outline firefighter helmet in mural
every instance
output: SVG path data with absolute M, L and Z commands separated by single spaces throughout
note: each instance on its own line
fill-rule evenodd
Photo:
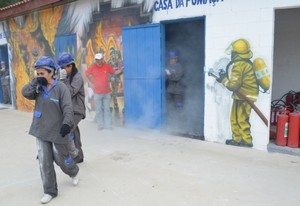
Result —
M 228 52 L 232 52 L 238 55 L 242 58 L 248 59 L 252 58 L 253 55 L 251 49 L 250 45 L 248 41 L 244 39 L 239 39 L 231 43 L 230 47 L 228 48 Z

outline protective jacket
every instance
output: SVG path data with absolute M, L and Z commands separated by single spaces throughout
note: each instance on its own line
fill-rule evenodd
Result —
M 1 71 L 0 72 L 1 84 L 4 85 L 9 85 L 10 81 L 9 75 L 9 71 L 8 68 L 5 68 L 3 71 L 2 68 L 0 68 Z
M 174 94 L 182 95 L 184 92 L 184 86 L 183 79 L 184 73 L 181 64 L 177 63 L 173 65 L 169 65 L 168 70 L 170 71 L 170 75 L 167 75 L 168 86 L 167 87 L 167 93 Z
M 247 59 L 242 59 L 241 57 L 237 56 L 231 61 L 230 65 L 233 64 L 233 65 L 229 79 L 226 76 L 221 82 L 228 90 L 233 91 L 232 98 L 238 100 L 244 100 L 243 98 L 239 97 L 235 91 L 239 90 L 242 93 L 248 97 L 248 99 L 254 102 L 257 100 L 259 90 L 258 85 L 258 84 L 253 68 L 252 63 Z
M 86 115 L 85 108 L 85 99 L 84 82 L 82 77 L 80 73 L 78 71 L 73 77 L 71 84 L 68 78 L 63 81 L 65 83 L 69 90 L 71 94 L 73 107 L 74 114 L 78 114 L 83 115 L 83 117 L 84 119 Z
M 35 106 L 34 110 L 33 119 L 29 132 L 29 134 L 34 136 L 45 141 L 48 141 L 60 144 L 64 144 L 68 143 L 69 139 L 68 137 L 61 138 L 60 130 L 63 124 L 66 124 L 73 128 L 73 110 L 70 92 L 65 84 L 56 80 L 48 91 L 45 86 L 38 86 L 37 79 L 35 78 L 22 88 L 22 93 L 24 97 L 31 100 L 35 100 Z

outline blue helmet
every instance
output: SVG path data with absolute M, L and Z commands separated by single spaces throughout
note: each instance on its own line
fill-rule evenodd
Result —
M 36 70 L 38 68 L 40 67 L 51 70 L 56 70 L 55 64 L 53 59 L 51 57 L 47 56 L 42 56 L 35 62 L 34 66 Z
M 68 53 L 65 52 L 61 53 L 57 61 L 58 67 L 60 68 L 65 65 L 68 65 L 74 62 L 74 58 Z
M 169 58 L 172 59 L 177 58 L 179 56 L 179 52 L 175 50 L 170 50 L 169 53 Z

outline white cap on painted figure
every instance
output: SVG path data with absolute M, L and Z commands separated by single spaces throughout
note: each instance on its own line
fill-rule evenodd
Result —
M 101 60 L 103 58 L 103 54 L 102 53 L 98 53 L 95 55 L 95 59 Z

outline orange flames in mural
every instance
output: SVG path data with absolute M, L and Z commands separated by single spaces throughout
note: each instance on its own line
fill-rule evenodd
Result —
M 16 95 L 17 97 L 16 102 L 18 110 L 28 111 L 32 111 L 34 106 L 34 102 L 27 99 L 22 96 L 21 92 L 22 88 L 34 75 L 34 71 L 33 67 L 34 63 L 38 57 L 45 54 L 46 50 L 46 46 L 51 49 L 52 55 L 54 54 L 54 41 L 58 24 L 61 18 L 63 7 L 59 6 L 54 9 L 49 9 L 43 10 L 39 12 L 39 16 L 32 14 L 26 16 L 25 21 L 22 25 L 18 24 L 14 19 L 10 19 L 8 22 L 11 34 L 9 40 L 13 49 L 13 59 L 11 63 L 16 80 Z
M 98 26 L 96 27 L 95 34 L 93 38 L 89 39 L 86 46 L 87 50 L 86 62 L 89 65 L 93 63 L 95 54 L 99 52 L 105 53 L 104 54 L 104 60 L 108 61 L 110 57 L 110 52 L 109 52 L 111 48 L 114 48 L 115 50 L 122 51 L 121 44 L 121 42 L 117 42 L 116 38 L 121 37 L 114 34 L 116 33 L 111 33 L 107 35 L 107 40 L 105 40 L 104 35 L 105 37 L 104 32 L 102 27 L 102 23 L 100 22 Z
M 39 17 L 41 28 L 41 30 L 45 38 L 48 42 L 48 44 L 49 44 L 53 54 L 55 54 L 54 47 L 54 42 L 57 28 L 60 21 L 63 10 L 63 6 L 59 6 L 52 9 L 50 9 L 44 10 L 40 12 Z

